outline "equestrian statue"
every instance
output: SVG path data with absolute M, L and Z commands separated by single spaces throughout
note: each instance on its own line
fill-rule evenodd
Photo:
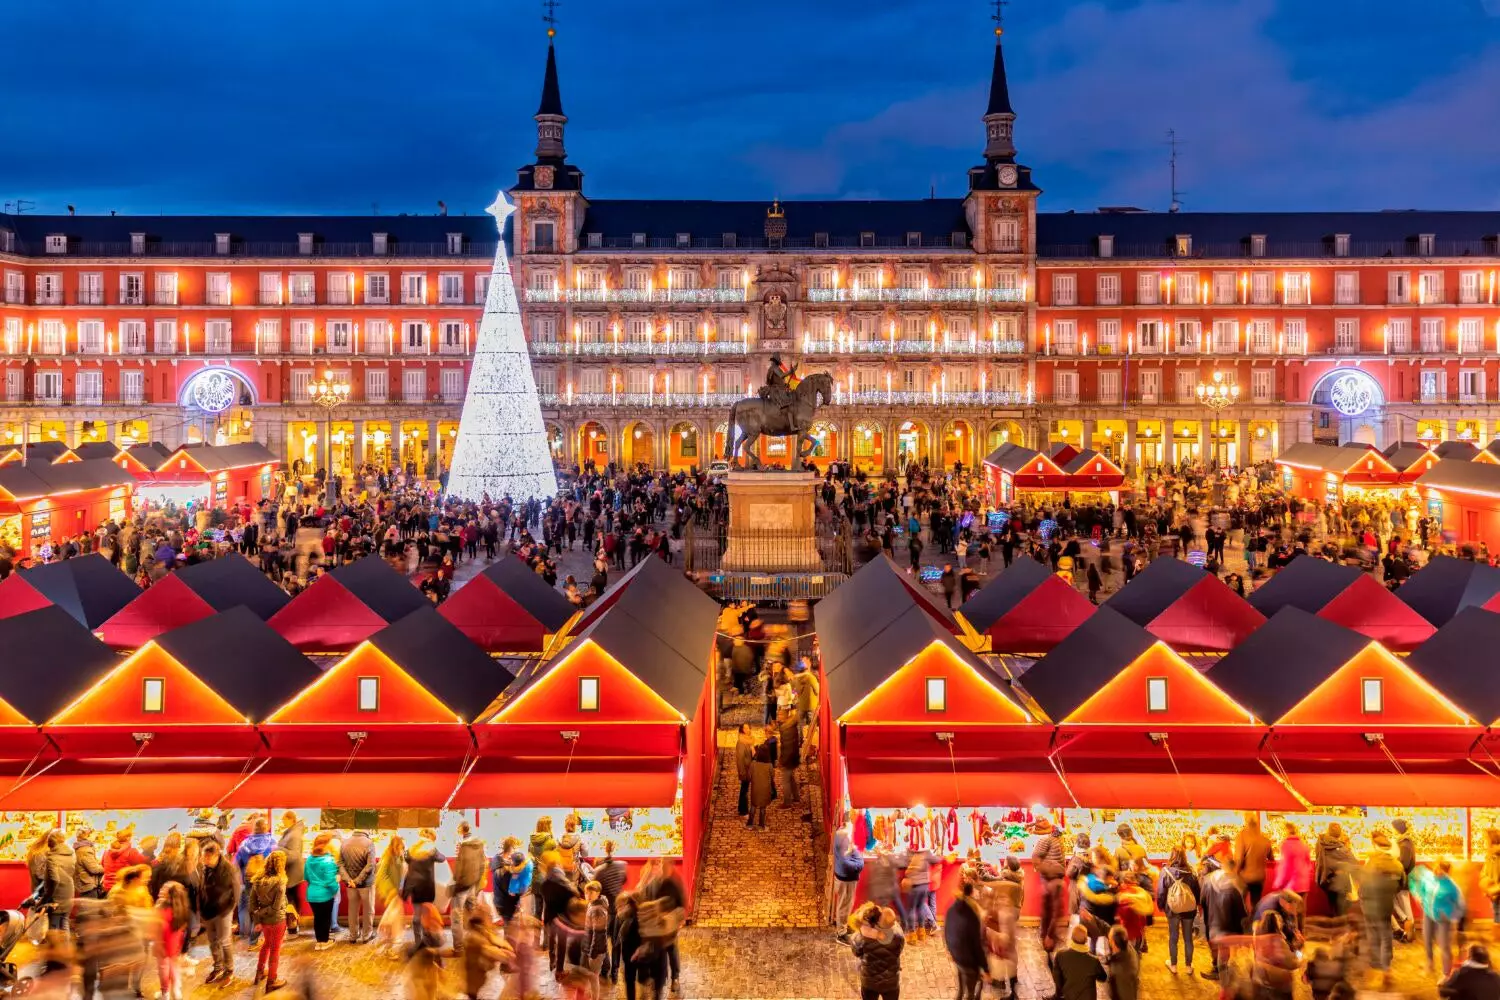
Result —
M 833 402 L 833 378 L 826 371 L 799 378 L 794 364 L 788 368 L 774 354 L 770 360 L 765 383 L 758 391 L 758 398 L 745 398 L 734 403 L 730 412 L 726 458 L 733 466 L 743 454 L 746 468 L 758 468 L 760 463 L 753 445 L 760 436 L 793 436 L 798 442 L 796 456 L 799 463 L 811 454 L 817 443 L 810 433 L 817 408 Z

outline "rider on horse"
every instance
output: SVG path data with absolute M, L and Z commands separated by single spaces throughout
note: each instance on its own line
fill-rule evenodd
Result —
M 793 394 L 801 378 L 796 374 L 797 365 L 793 364 L 789 368 L 782 363 L 778 355 L 772 355 L 769 362 L 764 386 L 759 391 L 760 396 L 783 410 L 787 409 L 793 401 Z

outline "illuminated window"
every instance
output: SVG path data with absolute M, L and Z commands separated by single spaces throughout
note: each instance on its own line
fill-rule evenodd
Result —
M 164 713 L 164 702 L 165 682 L 164 678 L 144 678 L 143 686 L 142 711 L 148 713 Z
M 600 678 L 596 676 L 579 677 L 579 711 L 599 711 Z
M 1168 708 L 1168 692 L 1167 677 L 1149 677 L 1147 681 L 1148 712 L 1166 712 Z
M 931 712 L 946 712 L 946 678 L 938 677 L 926 678 L 925 686 L 926 711 Z
M 362 712 L 374 712 L 379 710 L 380 687 L 379 678 L 374 676 L 363 676 L 358 678 L 358 710 Z
M 1378 714 L 1383 712 L 1383 680 L 1379 678 L 1362 678 L 1361 683 L 1361 695 L 1362 711 L 1367 714 Z

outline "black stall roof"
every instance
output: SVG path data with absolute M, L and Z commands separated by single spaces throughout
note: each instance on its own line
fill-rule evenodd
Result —
M 705 671 L 712 650 L 721 609 L 720 604 L 697 587 L 679 570 L 654 557 L 648 557 L 645 561 L 656 562 L 659 566 L 639 574 L 614 602 L 608 614 L 623 613 L 672 649 L 677 657 L 701 672 Z M 637 668 L 627 663 L 633 672 Z
M 5 671 L 0 672 L 0 697 L 28 719 L 39 724 L 51 719 L 122 661 L 120 657 L 63 608 L 55 604 L 0 620 L 0 649 L 4 650 Z
M 1052 572 L 1034 559 L 1022 557 L 1015 560 L 1007 566 L 989 583 L 976 592 L 959 610 L 976 631 L 984 632 L 1011 612 L 1050 577 Z
M 379 616 L 387 622 L 393 622 L 429 604 L 427 599 L 411 581 L 377 554 L 372 554 L 330 570 L 328 574 Z
M 46 441 L 32 442 L 17 448 L 25 454 L 27 464 L 38 462 L 52 463 L 65 456 L 71 449 L 61 440 L 48 440 Z
M 185 567 L 174 574 L 216 611 L 224 611 L 237 605 L 244 605 L 263 620 L 267 620 L 289 602 L 290 598 L 254 565 L 237 552 Z
M 258 442 L 243 442 L 235 444 L 219 445 L 195 444 L 185 445 L 179 450 L 189 456 L 208 472 L 214 472 L 278 462 L 276 456 L 264 445 Z
M 1405 471 L 1430 453 L 1430 449 L 1423 444 L 1411 442 L 1394 442 L 1381 452 L 1397 471 Z
M 158 441 L 135 443 L 124 450 L 147 468 L 154 472 L 160 469 L 173 454 L 173 450 Z
M 1373 641 L 1368 637 L 1288 603 L 1275 612 L 1268 621 L 1209 668 L 1208 677 L 1233 700 L 1249 709 L 1256 717 L 1274 723 Z
M 1356 567 L 1335 564 L 1323 559 L 1303 555 L 1295 558 L 1249 595 L 1249 603 L 1268 618 L 1284 607 L 1289 606 L 1315 614 L 1355 582 L 1363 572 Z
M 1142 626 L 1148 625 L 1193 587 L 1210 576 L 1206 570 L 1177 559 L 1159 558 L 1151 561 L 1123 587 L 1105 602 L 1106 606 Z
M 112 460 L 118 456 L 121 450 L 119 446 L 110 441 L 95 441 L 82 443 L 71 450 L 80 460 Z
M 552 587 L 519 557 L 515 556 L 501 559 L 489 565 L 480 575 L 486 577 L 550 633 L 557 633 L 575 613 L 575 609 L 559 591 Z
M 1483 605 L 1500 593 L 1500 569 L 1473 561 L 1440 555 L 1434 557 L 1396 590 L 1395 595 L 1434 625 L 1441 627 L 1467 607 Z
M 1467 441 L 1451 440 L 1437 444 L 1432 450 L 1439 459 L 1447 459 L 1465 461 L 1472 461 L 1478 453 L 1479 449 L 1473 444 Z
M 1471 605 L 1461 610 L 1411 653 L 1406 662 L 1415 671 L 1468 715 L 1482 724 L 1491 724 L 1500 719 L 1500 669 L 1495 666 L 1493 651 L 1500 649 L 1500 615 Z
M 957 634 L 957 627 L 946 610 L 910 576 L 885 555 L 875 557 L 816 604 L 814 618 L 819 634 L 819 646 L 825 672 L 832 670 L 861 647 L 883 626 L 882 618 L 889 618 L 895 611 L 909 603 L 915 603 L 950 633 Z M 829 628 L 838 634 L 834 648 L 830 649 L 827 639 Z
M 300 651 L 244 606 L 239 606 L 160 635 L 151 640 L 253 723 L 261 722 L 321 676 L 321 672 Z
M 477 647 L 433 608 L 429 606 L 417 610 L 373 634 L 368 641 L 440 701 L 467 722 L 472 721 L 502 693 L 516 677 L 512 672 Z
M 1019 684 L 1051 720 L 1059 722 L 1069 716 L 1159 640 L 1145 629 L 1106 605 L 1101 607 L 1053 649 L 1031 665 L 1019 679 Z
M 21 571 L 21 579 L 51 602 L 69 613 L 76 621 L 90 629 L 97 629 L 128 603 L 141 595 L 141 590 L 128 576 L 99 554 L 90 554 Z

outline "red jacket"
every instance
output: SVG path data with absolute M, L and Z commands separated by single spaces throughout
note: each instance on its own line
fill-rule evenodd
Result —
M 144 855 L 132 845 L 121 849 L 110 848 L 105 851 L 101 861 L 103 870 L 101 886 L 106 893 L 114 886 L 118 872 L 122 869 L 138 865 L 149 864 Z

